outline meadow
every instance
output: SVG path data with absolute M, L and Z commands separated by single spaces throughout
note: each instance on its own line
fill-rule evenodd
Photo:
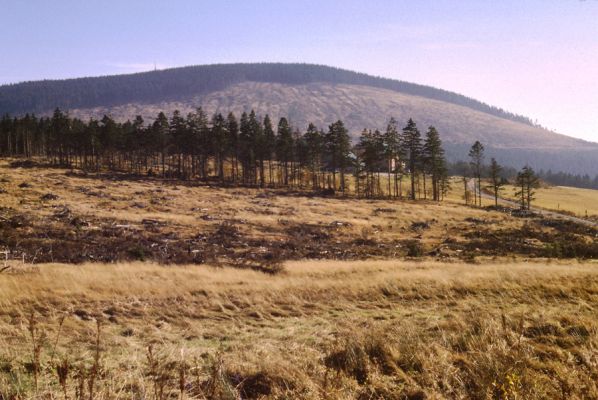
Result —
M 535 199 L 532 206 L 544 209 L 554 211 L 570 213 L 578 217 L 598 219 L 598 190 L 558 186 L 542 186 L 536 190 Z M 516 188 L 510 185 L 505 187 L 503 194 L 505 198 L 515 199 L 514 193 L 516 192 Z
M 0 396 L 4 398 L 96 398 L 100 399 L 167 398 L 258 398 L 353 399 L 495 398 L 499 399 L 594 398 L 598 397 L 598 334 L 594 311 L 598 305 L 598 272 L 596 263 L 488 260 L 474 265 L 455 262 L 385 260 L 381 261 L 288 261 L 282 274 L 270 275 L 254 271 L 206 266 L 161 266 L 147 263 L 63 265 L 51 264 L 27 267 L 0 276 Z
M 598 304 L 597 229 L 554 218 L 523 216 L 505 209 L 467 207 L 462 204 L 456 184 L 445 202 L 326 197 L 295 190 L 219 187 L 204 184 L 33 166 L 27 168 L 0 162 L 0 245 L 4 258 L 0 265 L 0 399 L 292 399 L 375 399 L 494 398 L 499 399 L 598 398 L 598 332 L 594 313 Z

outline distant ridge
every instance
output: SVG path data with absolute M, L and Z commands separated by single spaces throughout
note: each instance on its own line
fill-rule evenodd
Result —
M 295 85 L 322 82 L 328 83 L 361 85 L 381 88 L 464 106 L 502 118 L 533 125 L 529 118 L 506 111 L 460 94 L 428 86 L 374 76 L 324 65 L 271 63 L 239 63 L 237 64 L 214 64 L 183 67 L 129 74 L 59 80 L 33 81 L 0 86 L 0 113 L 20 114 L 30 112 L 44 112 L 57 107 L 65 109 L 120 105 L 133 102 L 151 103 L 191 95 L 199 95 L 225 89 L 229 86 L 246 81 L 279 83 Z
M 485 145 L 487 158 L 494 157 L 502 164 L 519 168 L 527 164 L 539 169 L 594 175 L 598 174 L 598 144 L 555 133 L 532 123 L 530 119 L 455 93 L 423 85 L 378 77 L 328 66 L 308 64 L 255 63 L 251 64 L 221 64 L 193 66 L 121 75 L 27 82 L 0 86 L 0 114 L 20 115 L 30 113 L 47 116 L 57 107 L 69 112 L 71 116 L 86 120 L 90 118 L 100 119 L 106 114 L 121 122 L 140 116 L 150 123 L 161 110 L 170 115 L 177 109 L 184 115 L 200 106 L 208 113 L 240 113 L 254 109 L 260 117 L 268 113 L 274 121 L 283 116 L 288 118 L 295 129 L 304 130 L 310 121 L 323 129 L 338 119 L 342 119 L 354 138 L 364 129 L 384 129 L 389 118 L 394 117 L 402 124 L 413 117 L 422 131 L 432 124 L 438 129 L 445 144 L 448 158 L 453 161 L 467 159 L 468 149 L 474 141 L 479 140 Z

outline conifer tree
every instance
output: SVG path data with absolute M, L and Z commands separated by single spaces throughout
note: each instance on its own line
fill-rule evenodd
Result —
M 181 115 L 179 110 L 175 110 L 171 119 L 169 127 L 170 143 L 173 149 L 172 149 L 177 158 L 177 176 L 180 177 L 182 176 L 182 159 L 184 151 L 185 145 L 186 121 Z
M 499 194 L 502 188 L 506 183 L 504 179 L 501 177 L 502 167 L 498 163 L 495 158 L 491 158 L 490 168 L 489 169 L 490 183 L 491 183 L 490 187 L 494 194 L 495 201 L 495 205 L 497 208 L 498 204 Z
M 337 189 L 336 180 L 336 175 L 337 169 L 340 173 L 340 188 L 341 192 L 345 193 L 345 170 L 349 163 L 349 154 L 351 149 L 349 136 L 344 124 L 341 120 L 339 120 L 329 126 L 329 130 L 325 137 L 326 149 L 330 159 L 333 176 L 333 187 L 335 191 Z
M 243 112 L 240 119 L 239 142 L 239 157 L 241 162 L 243 178 L 243 183 L 246 184 L 250 183 L 251 178 L 250 174 L 251 166 L 254 162 L 254 154 L 253 152 L 251 126 L 249 116 L 246 112 Z
M 319 186 L 318 178 L 321 166 L 324 141 L 323 143 L 323 136 L 314 124 L 310 123 L 304 136 L 304 140 L 306 149 L 306 155 L 308 168 L 310 168 L 312 185 L 313 190 L 318 190 Z
M 404 150 L 403 150 L 407 158 L 407 163 L 411 179 L 411 189 L 410 198 L 415 201 L 416 197 L 416 179 L 420 171 L 422 160 L 422 150 L 421 135 L 414 121 L 410 118 L 407 124 L 403 130 L 402 138 L 401 142 Z
M 224 182 L 224 163 L 228 147 L 228 136 L 226 120 L 221 113 L 213 115 L 211 123 L 211 134 L 210 136 L 211 148 L 215 157 L 215 161 L 217 166 L 218 177 L 221 182 Z
M 279 120 L 276 138 L 276 154 L 279 165 L 282 169 L 280 174 L 280 178 L 286 187 L 289 183 L 289 164 L 291 161 L 293 150 L 293 143 L 292 130 L 286 118 L 283 117 Z
M 392 197 L 391 180 L 392 182 L 391 175 L 394 169 L 395 175 L 395 179 L 394 192 L 395 198 L 398 194 L 396 176 L 398 172 L 398 166 L 400 161 L 400 138 L 397 126 L 397 121 L 393 118 L 391 118 L 384 133 L 383 138 L 384 155 L 386 160 L 388 177 L 388 196 Z
M 384 138 L 378 130 L 372 133 L 372 131 L 364 129 L 360 137 L 360 141 L 357 147 L 362 165 L 365 172 L 365 186 L 364 188 L 366 197 L 374 197 L 380 192 L 379 183 L 379 173 L 377 177 L 375 173 L 380 172 L 381 162 L 384 162 Z
M 432 179 L 432 185 L 433 201 L 439 201 L 441 196 L 441 190 L 442 181 L 446 175 L 446 161 L 444 155 L 444 151 L 440 137 L 435 127 L 430 126 L 427 132 L 423 148 L 423 157 L 426 168 Z
M 209 179 L 213 172 L 223 185 L 228 179 L 236 184 L 242 175 L 243 184 L 259 184 L 265 187 L 267 175 L 271 184 L 274 178 L 272 168 L 278 164 L 280 185 L 303 187 L 306 183 L 316 191 L 327 185 L 331 189 L 347 192 L 346 172 L 355 172 L 358 195 L 375 196 L 392 195 L 391 173 L 395 178 L 394 196 L 402 195 L 397 180 L 404 164 L 408 165 L 412 180 L 411 198 L 415 198 L 416 190 L 415 182 L 423 171 L 431 176 L 434 198 L 439 199 L 448 188 L 447 169 L 443 168 L 444 158 L 438 133 L 430 127 L 424 146 L 414 121 L 410 120 L 402 135 L 398 134 L 394 118 L 389 121 L 386 131 L 365 131 L 359 144 L 352 148 L 348 132 L 341 120 L 334 122 L 325 134 L 311 123 L 304 134 L 292 129 L 287 119 L 281 118 L 275 135 L 269 115 L 259 120 L 254 110 L 242 115 L 239 124 L 233 112 L 226 117 L 219 113 L 214 114 L 209 121 L 205 112 L 200 108 L 184 117 L 176 110 L 169 120 L 162 111 L 147 127 L 141 116 L 121 124 L 107 115 L 99 121 L 92 119 L 86 122 L 73 118 L 57 109 L 51 117 L 36 118 L 33 114 L 20 117 L 3 116 L 0 120 L 0 155 L 44 156 L 53 162 L 86 168 L 124 170 L 132 173 L 152 175 L 160 168 L 162 177 L 177 177 L 183 179 Z M 387 174 L 389 181 L 385 188 L 380 182 L 383 173 Z
M 227 144 L 229 145 L 229 153 L 232 158 L 231 166 L 232 172 L 232 180 L 236 183 L 238 176 L 239 145 L 239 126 L 236 118 L 234 113 L 230 112 L 227 117 L 226 124 L 226 128 L 228 136 Z
M 169 124 L 168 120 L 166 116 L 163 112 L 160 112 L 157 117 L 152 126 L 152 129 L 154 133 L 153 135 L 156 141 L 154 144 L 156 148 L 157 152 L 159 152 L 161 156 L 161 163 L 162 177 L 165 177 L 166 151 L 169 140 Z
M 531 210 L 531 203 L 535 198 L 535 191 L 539 186 L 539 179 L 535 173 L 535 171 L 529 166 L 525 166 L 518 174 L 516 180 L 517 185 L 518 189 L 515 195 L 520 198 L 521 209 Z
M 276 138 L 275 134 L 270 117 L 267 113 L 264 118 L 263 125 L 263 148 L 262 150 L 268 162 L 268 166 L 269 184 L 271 185 L 273 182 L 273 168 L 272 163 L 275 152 L 276 146 Z
M 481 199 L 481 179 L 483 166 L 484 154 L 484 146 L 477 140 L 472 146 L 469 152 L 470 162 L 471 167 L 474 175 L 474 204 L 480 205 L 480 208 L 482 204 Z

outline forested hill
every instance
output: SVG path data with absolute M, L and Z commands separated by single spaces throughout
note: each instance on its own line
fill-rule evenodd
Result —
M 57 107 L 82 120 L 101 119 L 105 114 L 120 122 L 133 119 L 138 115 L 150 124 L 162 110 L 170 117 L 176 109 L 185 115 L 201 106 L 208 114 L 233 112 L 238 116 L 253 109 L 260 116 L 268 115 L 275 121 L 286 116 L 294 128 L 303 131 L 311 122 L 323 130 L 340 118 L 344 123 L 355 140 L 363 129 L 384 129 L 390 116 L 404 122 L 413 117 L 422 130 L 432 125 L 437 128 L 447 148 L 447 157 L 452 161 L 466 159 L 470 145 L 478 139 L 486 146 L 488 157 L 496 157 L 501 163 L 518 168 L 530 163 L 536 169 L 562 171 L 575 174 L 598 175 L 598 144 L 558 134 L 534 125 L 530 120 L 458 94 L 426 86 L 371 76 L 364 74 L 320 65 L 263 63 L 259 64 L 228 64 L 185 67 L 126 75 L 32 82 L 0 86 L 0 114 L 20 115 L 31 113 L 48 116 Z
M 152 103 L 173 100 L 188 96 L 196 96 L 222 90 L 232 85 L 243 82 L 265 82 L 296 85 L 314 83 L 344 84 L 370 86 L 441 101 L 466 107 L 502 118 L 531 125 L 531 121 L 526 117 L 510 113 L 468 97 L 456 93 L 427 86 L 373 76 L 365 74 L 321 65 L 269 63 L 256 63 L 252 64 L 224 64 L 192 66 L 132 74 L 59 80 L 36 81 L 0 86 L 0 114 L 44 113 L 57 107 L 64 109 L 74 109 L 115 106 L 130 103 Z

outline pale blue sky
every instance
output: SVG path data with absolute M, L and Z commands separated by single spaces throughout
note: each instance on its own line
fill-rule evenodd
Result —
M 485 0 L 467 1 L 387 0 L 383 1 L 331 0 L 219 0 L 121 1 L 105 0 L 0 0 L 0 38 L 2 45 L 0 65 L 0 83 L 49 78 L 62 78 L 135 72 L 153 69 L 154 62 L 159 68 L 208 63 L 269 61 L 319 63 L 449 89 L 538 120 L 543 125 L 569 135 L 598 141 L 598 0 Z

